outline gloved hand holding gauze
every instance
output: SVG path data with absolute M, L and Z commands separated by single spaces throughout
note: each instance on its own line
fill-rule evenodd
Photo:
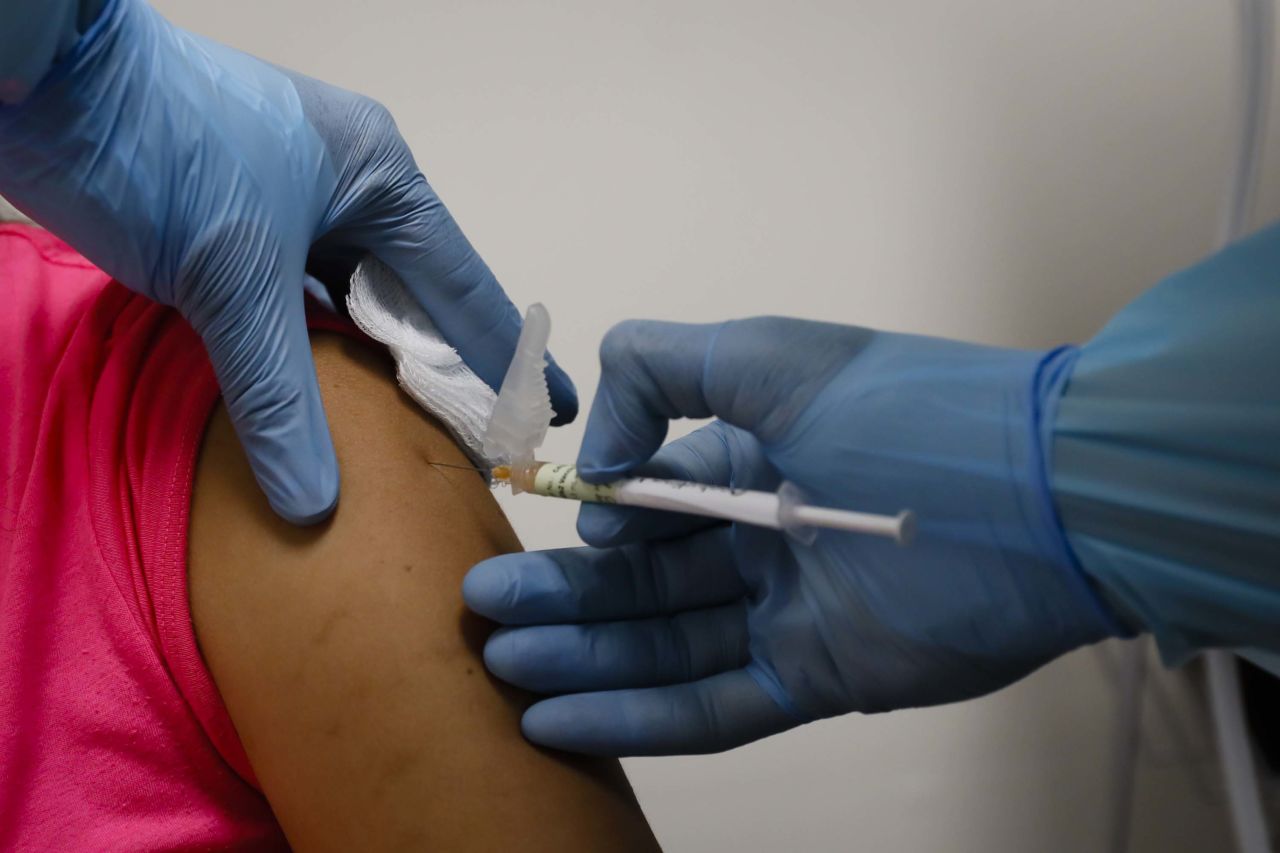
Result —
M 388 110 L 375 101 L 255 58 L 174 26 L 143 0 L 106 0 L 95 18 L 92 0 L 74 4 L 59 1 L 0 4 L 0 24 L 12 19 L 23 39 L 0 36 L 0 194 L 128 288 L 179 311 L 203 339 L 231 420 L 259 484 L 277 513 L 295 523 L 310 525 L 330 515 L 339 500 L 339 472 L 315 374 L 303 302 L 306 261 L 311 252 L 370 253 L 395 270 L 418 305 L 430 311 L 434 325 L 490 388 L 501 382 L 520 329 L 520 316 L 423 174 Z M 552 364 L 547 375 L 558 423 L 572 421 L 578 406 L 571 380 Z

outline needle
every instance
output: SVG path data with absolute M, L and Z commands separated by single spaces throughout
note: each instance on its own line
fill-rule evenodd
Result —
M 429 464 L 438 467 L 451 468 L 455 469 L 475 471 L 481 473 L 488 473 L 488 469 L 465 465 L 429 461 Z

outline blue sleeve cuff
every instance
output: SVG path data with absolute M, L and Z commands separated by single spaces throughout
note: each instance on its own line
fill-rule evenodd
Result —
M 1125 618 L 1153 634 L 1167 663 L 1176 664 L 1207 648 L 1254 648 L 1280 652 L 1280 389 L 1280 226 L 1273 225 L 1157 285 L 1115 316 L 1106 328 L 1080 350 L 1073 371 L 1058 384 L 1056 412 L 1046 413 L 1044 439 L 1051 452 L 1052 492 L 1072 549 L 1083 569 Z
M 1140 632 L 1140 623 L 1116 604 L 1107 594 L 1085 571 L 1071 544 L 1056 505 L 1052 488 L 1053 457 L 1053 431 L 1060 401 L 1080 356 L 1080 350 L 1073 346 L 1062 346 L 1045 354 L 1034 375 L 1032 397 L 1035 407 L 1032 420 L 1032 429 L 1035 454 L 1040 460 L 1032 486 L 1037 495 L 1035 504 L 1041 508 L 1043 529 L 1047 531 L 1046 546 L 1055 556 L 1055 562 L 1073 577 L 1072 584 L 1081 596 L 1089 600 L 1099 620 L 1113 636 L 1131 638 Z

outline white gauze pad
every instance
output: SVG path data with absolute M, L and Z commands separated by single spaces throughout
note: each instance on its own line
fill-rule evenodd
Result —
M 496 393 L 466 365 L 453 347 L 447 343 L 429 316 L 394 272 L 375 257 L 367 257 L 360 263 L 351 279 L 347 305 L 351 318 L 364 333 L 387 346 L 396 363 L 398 383 L 415 401 L 444 424 L 478 466 L 490 468 L 497 460 L 487 459 L 482 452 L 483 436 L 496 399 Z

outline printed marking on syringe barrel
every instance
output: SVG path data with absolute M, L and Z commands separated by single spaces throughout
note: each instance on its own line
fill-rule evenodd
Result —
M 535 475 L 531 491 L 536 494 L 566 499 L 597 503 L 616 504 L 616 487 L 612 484 L 593 484 L 583 481 L 579 476 L 575 465 L 564 463 L 543 463 Z
M 536 494 L 573 500 L 643 507 L 725 519 L 774 528 L 778 527 L 778 498 L 771 493 L 736 490 L 694 482 L 638 477 L 600 485 L 587 483 L 581 479 L 574 465 L 565 463 L 544 463 L 535 474 L 531 491 Z
M 778 516 L 779 500 L 776 495 L 768 492 L 735 490 L 722 487 L 683 481 L 674 481 L 640 477 L 620 481 L 614 487 L 614 498 L 618 504 L 635 506 L 721 518 L 776 529 L 780 526 Z

